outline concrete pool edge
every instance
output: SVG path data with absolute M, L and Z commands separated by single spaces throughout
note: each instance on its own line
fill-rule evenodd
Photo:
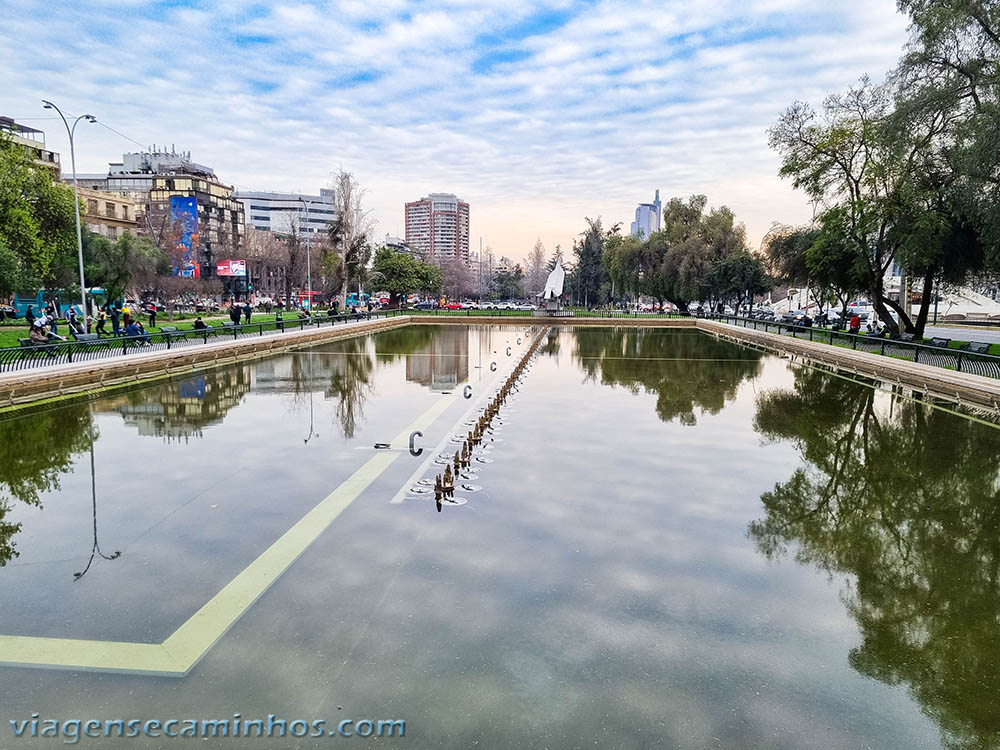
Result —
M 736 343 L 755 345 L 774 352 L 796 355 L 809 362 L 821 363 L 859 376 L 870 377 L 889 384 L 904 386 L 952 401 L 960 405 L 969 405 L 1000 413 L 1000 381 L 982 376 L 880 355 L 833 346 L 825 343 L 815 342 L 698 318 L 695 327 L 699 330 L 725 338 Z
M 71 395 L 82 395 L 97 389 L 176 375 L 261 357 L 302 345 L 355 337 L 406 325 L 544 325 L 582 327 L 662 328 L 696 330 L 776 352 L 798 356 L 848 372 L 911 388 L 948 399 L 961 405 L 970 405 L 1000 413 L 1000 382 L 986 377 L 828 345 L 698 318 L 617 318 L 583 317 L 543 319 L 524 316 L 401 315 L 378 320 L 354 322 L 338 327 L 268 335 L 258 338 L 214 342 L 191 350 L 184 349 L 125 356 L 91 362 L 22 371 L 0 375 L 0 410 Z
M 305 344 L 323 343 L 408 325 L 410 321 L 407 315 L 348 323 L 342 326 L 270 334 L 259 337 L 216 341 L 196 347 L 127 355 L 80 363 L 24 370 L 0 375 L 0 409 L 22 406 L 65 396 L 78 395 L 104 388 L 152 380 L 263 357 Z

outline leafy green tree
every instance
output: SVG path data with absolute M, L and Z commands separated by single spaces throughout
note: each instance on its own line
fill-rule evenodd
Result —
M 89 284 L 104 288 L 108 299 L 113 300 L 122 298 L 127 290 L 137 283 L 145 287 L 155 287 L 157 274 L 169 273 L 170 259 L 149 238 L 135 236 L 127 232 L 113 242 L 107 238 L 87 231 L 84 235 L 84 252 L 86 277 Z
M 898 84 L 900 105 L 906 121 L 924 119 L 936 111 L 945 111 L 949 125 L 946 137 L 935 142 L 932 153 L 938 172 L 950 172 L 955 178 L 949 181 L 950 196 L 957 209 L 955 213 L 969 220 L 981 236 L 987 257 L 995 268 L 1000 264 L 1000 144 L 1000 5 L 982 0 L 898 0 L 899 9 L 909 15 L 912 23 L 910 40 L 895 76 Z
M 763 262 L 758 256 L 747 251 L 742 250 L 725 254 L 715 260 L 710 277 L 710 284 L 713 298 L 722 302 L 731 304 L 737 316 L 742 306 L 756 296 L 765 292 L 771 288 L 772 283 L 766 272 Z
M 832 209 L 819 218 L 820 227 L 812 244 L 805 249 L 805 260 L 814 294 L 818 300 L 820 295 L 827 292 L 840 303 L 840 313 L 842 318 L 846 317 L 849 302 L 862 290 L 865 265 L 857 256 L 854 246 L 846 236 L 842 210 Z
M 390 292 L 390 306 L 398 307 L 408 294 L 419 291 L 440 292 L 443 281 L 441 269 L 429 264 L 424 263 L 407 253 L 397 252 L 384 246 L 376 252 L 371 283 L 380 290 Z
M 588 308 L 606 302 L 610 294 L 610 278 L 603 262 L 604 247 L 608 237 L 618 233 L 620 226 L 616 224 L 610 230 L 604 231 L 600 217 L 595 220 L 586 217 L 587 228 L 581 235 L 580 241 L 574 241 L 574 253 L 576 258 L 575 293 L 577 302 Z
M 497 298 L 509 300 L 522 298 L 525 292 L 524 285 L 525 277 L 522 269 L 520 265 L 516 265 L 512 270 L 507 270 L 499 271 L 494 274 L 493 285 Z
M 72 284 L 76 265 L 76 241 L 73 191 L 62 184 L 54 183 L 50 172 L 32 164 L 23 148 L 4 133 L 0 133 L 0 243 L 18 258 L 17 283 L 24 285 L 43 285 L 47 288 L 68 287 Z
M 8 245 L 5 238 L 0 237 L 0 299 L 7 299 L 15 292 L 28 286 L 24 281 L 24 275 L 20 258 Z

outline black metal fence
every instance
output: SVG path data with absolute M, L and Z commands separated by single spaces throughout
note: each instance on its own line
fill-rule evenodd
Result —
M 140 352 L 168 350 L 228 339 L 237 339 L 285 331 L 303 330 L 307 328 L 341 324 L 356 320 L 375 319 L 399 316 L 408 311 L 386 310 L 357 316 L 350 314 L 317 314 L 308 318 L 292 316 L 278 320 L 268 320 L 260 323 L 236 324 L 228 322 L 200 329 L 161 330 L 144 336 L 121 336 L 101 337 L 84 341 L 69 340 L 39 345 L 26 345 L 0 349 L 0 372 L 8 372 L 42 366 L 88 361 Z
M 807 327 L 765 320 L 741 318 L 722 315 L 711 315 L 713 319 L 747 328 L 785 335 L 851 349 L 993 378 L 1000 378 L 1000 357 L 994 355 L 977 353 L 953 347 L 938 346 L 889 338 L 856 334 L 820 327 Z

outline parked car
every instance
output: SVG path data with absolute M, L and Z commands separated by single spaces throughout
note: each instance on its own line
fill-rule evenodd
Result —
M 788 324 L 794 324 L 798 318 L 799 319 L 806 315 L 806 310 L 793 310 L 786 312 L 781 315 L 780 322 Z
M 426 300 L 415 303 L 413 306 L 414 309 L 427 310 L 434 309 L 438 309 L 439 306 L 436 300 Z
M 448 302 L 444 307 L 444 309 L 453 310 L 459 310 L 463 309 L 462 303 L 458 302 Z

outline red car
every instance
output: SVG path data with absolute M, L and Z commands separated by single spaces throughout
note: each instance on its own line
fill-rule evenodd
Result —
M 445 305 L 445 309 L 452 310 L 459 310 L 463 309 L 462 304 L 457 302 L 451 302 Z

